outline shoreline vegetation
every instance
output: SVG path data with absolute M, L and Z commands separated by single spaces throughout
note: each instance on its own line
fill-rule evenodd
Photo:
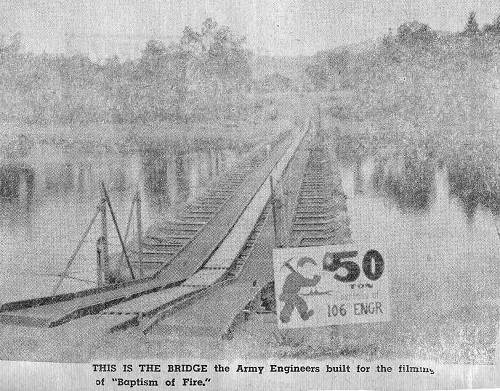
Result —
M 22 52 L 21 35 L 17 34 L 8 39 L 0 36 L 0 157 L 22 157 L 34 144 L 47 144 L 65 149 L 70 148 L 83 151 L 108 150 L 123 152 L 145 149 L 187 148 L 208 143 L 216 147 L 242 148 L 272 136 L 268 125 L 291 118 L 280 115 L 287 110 L 283 97 L 290 86 L 290 78 L 271 73 L 257 81 L 252 79 L 251 54 L 244 46 L 244 38 L 237 36 L 228 27 L 220 26 L 212 19 L 207 19 L 198 31 L 186 26 L 179 40 L 168 45 L 158 40 L 147 41 L 139 59 L 123 61 L 116 57 L 96 62 L 83 55 L 70 56 L 26 53 Z M 284 126 L 280 123 L 271 126 L 281 132 Z
M 57 147 L 62 149 L 91 153 L 98 151 L 111 151 L 119 153 L 133 152 L 143 150 L 176 150 L 206 148 L 207 141 L 214 148 L 228 148 L 233 149 L 244 148 L 262 141 L 271 139 L 276 132 L 269 132 L 269 126 L 276 128 L 278 132 L 285 131 L 291 127 L 291 119 L 285 115 L 281 115 L 285 109 L 282 105 L 271 98 L 267 108 L 259 110 L 253 115 L 246 118 L 230 120 L 217 120 L 191 121 L 187 123 L 180 121 L 152 121 L 145 123 L 116 124 L 110 123 L 94 123 L 83 126 L 79 124 L 36 124 L 0 123 L 0 156 L 6 157 L 23 158 L 34 145 L 45 145 Z
M 282 95 L 303 94 L 333 95 L 332 100 L 322 99 L 331 115 L 339 119 L 376 119 L 380 135 L 397 126 L 399 134 L 457 141 L 481 138 L 490 143 L 498 141 L 500 108 L 500 16 L 480 29 L 472 11 L 462 32 L 452 33 L 432 30 L 428 25 L 415 21 L 401 24 L 396 31 L 368 44 L 354 45 L 319 52 L 314 56 L 297 58 L 295 63 L 290 59 L 256 56 L 245 48 L 245 39 L 209 17 L 197 30 L 189 26 L 184 29 L 179 40 L 169 44 L 156 40 L 147 41 L 139 59 L 123 60 L 115 57 L 96 62 L 84 55 L 36 54 L 22 52 L 22 34 L 0 38 L 0 121 L 3 134 L 10 125 L 28 137 L 36 128 L 64 133 L 71 128 L 76 138 L 79 131 L 96 128 L 105 137 L 108 131 L 146 127 L 148 137 L 150 125 L 179 129 L 183 123 L 186 133 L 200 128 L 193 124 L 233 124 L 245 121 L 256 123 L 256 117 L 275 119 L 277 115 L 276 101 Z M 338 104 L 335 95 L 350 91 L 352 98 L 348 105 Z
M 480 203 L 500 213 L 500 16 L 481 29 L 475 20 L 475 14 L 471 13 L 463 31 L 459 33 L 445 33 L 433 30 L 427 25 L 417 22 L 405 23 L 370 48 L 360 52 L 344 49 L 318 53 L 306 71 L 318 89 L 331 91 L 328 110 L 332 122 L 342 125 L 332 125 L 333 133 L 339 142 L 338 153 L 350 154 L 352 159 L 375 154 L 378 160 L 393 160 L 399 155 L 402 172 L 420 174 L 431 165 L 446 165 L 450 181 L 456 185 L 451 191 L 458 193 L 468 206 Z M 414 175 L 414 193 L 418 193 L 420 183 L 418 175 Z M 350 94 L 344 96 L 334 95 L 334 91 L 349 90 Z

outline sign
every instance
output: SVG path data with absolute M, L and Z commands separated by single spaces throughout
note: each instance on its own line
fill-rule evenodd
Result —
M 390 321 L 388 269 L 384 255 L 373 248 L 364 248 L 352 244 L 323 246 L 273 249 L 273 256 L 278 322 L 279 328 L 295 328 L 357 323 Z

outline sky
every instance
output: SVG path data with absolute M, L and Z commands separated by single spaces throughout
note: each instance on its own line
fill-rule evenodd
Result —
M 462 29 L 470 11 L 475 10 L 480 25 L 491 22 L 500 12 L 500 0 L 267 0 L 43 0 L 0 0 L 0 33 L 7 37 L 16 32 L 22 33 L 23 50 L 35 52 L 64 53 L 83 52 L 94 58 L 103 58 L 117 54 L 122 57 L 133 57 L 138 56 L 146 41 L 153 38 L 169 41 L 174 40 L 180 35 L 184 26 L 189 25 L 198 28 L 206 17 L 213 17 L 219 24 L 226 25 L 247 38 L 247 47 L 258 54 L 279 55 L 310 55 L 319 50 L 376 39 L 406 21 L 419 20 L 438 30 L 457 31 Z

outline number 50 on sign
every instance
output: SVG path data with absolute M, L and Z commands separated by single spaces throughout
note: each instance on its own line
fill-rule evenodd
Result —
M 274 249 L 273 256 L 278 322 L 280 328 L 313 327 L 340 324 L 388 321 L 390 317 L 389 298 L 389 280 L 385 254 L 373 247 L 350 245 L 340 245 Z

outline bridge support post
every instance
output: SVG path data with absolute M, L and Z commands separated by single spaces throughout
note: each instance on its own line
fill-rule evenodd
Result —
M 103 274 L 102 265 L 103 261 L 102 257 L 103 253 L 103 236 L 99 237 L 96 243 L 96 250 L 97 272 L 97 285 L 98 287 L 102 287 L 104 285 L 103 280 Z
M 138 250 L 139 274 L 140 278 L 143 278 L 144 274 L 143 275 L 142 248 L 142 221 L 141 200 L 140 193 L 141 192 L 137 191 L 136 198 L 136 209 L 137 231 L 137 246 Z
M 100 203 L 101 221 L 101 239 L 100 237 L 101 245 L 100 259 L 101 271 L 104 279 L 104 283 L 108 283 L 110 279 L 109 256 L 108 242 L 107 223 L 106 203 L 106 199 L 105 194 L 103 189 L 101 189 L 101 199 Z
M 321 112 L 321 108 L 318 104 L 318 115 L 317 126 L 317 130 L 321 131 L 322 128 L 321 123 L 322 125 Z
M 275 245 L 277 248 L 281 248 L 283 244 L 282 245 L 281 230 L 282 229 L 281 222 L 281 197 L 276 195 L 276 187 L 275 180 L 273 176 L 271 176 L 270 179 L 272 206 L 273 221 L 275 241 Z

